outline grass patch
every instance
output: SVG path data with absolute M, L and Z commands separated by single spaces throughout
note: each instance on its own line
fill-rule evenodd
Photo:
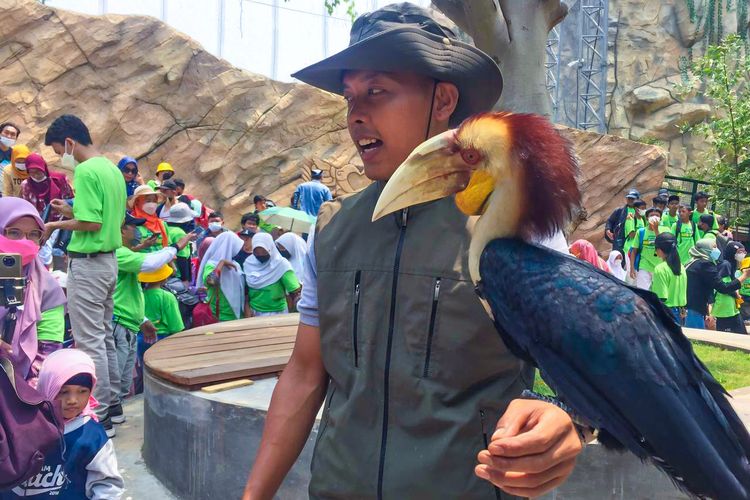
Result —
M 694 351 L 698 357 L 707 367 L 716 379 L 729 391 L 740 388 L 750 386 L 750 354 L 740 351 L 728 350 L 698 342 L 692 342 Z M 534 386 L 534 392 L 553 397 L 554 393 L 541 378 L 537 370 Z

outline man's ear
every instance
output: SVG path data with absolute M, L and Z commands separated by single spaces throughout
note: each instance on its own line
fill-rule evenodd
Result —
M 435 90 L 435 94 L 433 114 L 434 119 L 439 122 L 443 122 L 447 123 L 457 107 L 459 96 L 458 88 L 453 83 L 445 82 L 439 82 Z

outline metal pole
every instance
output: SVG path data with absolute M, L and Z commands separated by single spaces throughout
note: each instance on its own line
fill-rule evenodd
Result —
M 161 13 L 160 17 L 163 22 L 167 22 L 167 1 L 169 0 L 162 0 L 161 5 Z
M 108 0 L 99 0 L 100 14 L 107 14 L 108 12 Z
M 278 25 L 279 9 L 278 0 L 273 0 L 272 19 L 272 56 L 271 77 L 274 79 L 278 79 L 277 73 L 278 67 L 277 59 L 278 59 L 278 45 L 279 34 Z
M 322 29 L 323 47 L 323 53 L 324 57 L 328 57 L 329 52 L 328 29 L 328 21 L 329 13 L 324 3 L 322 7 L 323 17 Z
M 225 14 L 225 0 L 218 0 L 218 29 L 217 52 L 219 57 L 223 57 L 224 34 Z

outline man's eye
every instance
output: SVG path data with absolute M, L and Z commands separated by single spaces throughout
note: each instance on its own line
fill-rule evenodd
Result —
M 376 95 L 381 94 L 385 91 L 383 89 L 375 88 L 371 88 L 373 89 L 369 89 L 368 92 L 371 95 Z

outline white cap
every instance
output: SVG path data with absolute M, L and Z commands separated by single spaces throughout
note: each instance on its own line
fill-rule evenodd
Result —
M 189 222 L 195 218 L 193 211 L 186 203 L 180 202 L 172 206 L 169 211 L 169 218 L 166 220 L 169 222 L 179 224 Z

